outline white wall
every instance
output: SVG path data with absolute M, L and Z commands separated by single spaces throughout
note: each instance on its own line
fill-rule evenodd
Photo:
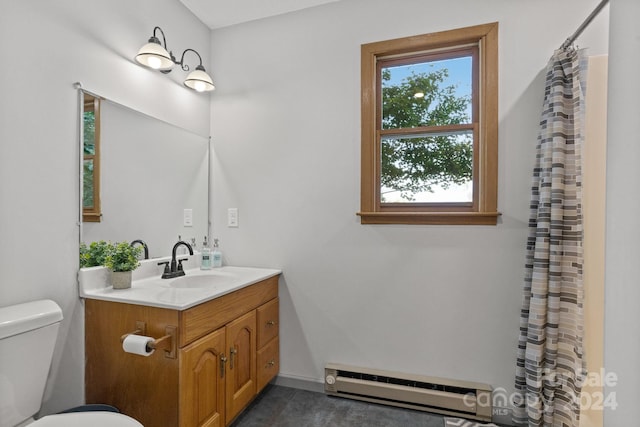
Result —
M 550 56 L 590 13 L 596 1 L 437 0 L 344 0 L 324 6 L 214 31 L 212 35 L 212 61 L 216 69 L 217 90 L 212 98 L 212 134 L 215 157 L 213 181 L 213 234 L 220 239 L 227 264 L 279 267 L 285 272 L 281 292 L 281 376 L 321 382 L 325 363 L 338 362 L 443 377 L 480 381 L 512 391 L 517 341 L 531 177 L 543 90 L 543 71 Z M 360 44 L 496 21 L 500 24 L 500 115 L 499 206 L 502 216 L 499 226 L 363 226 L 358 221 L 360 168 Z M 606 9 L 578 41 L 598 55 L 607 51 L 608 13 Z M 239 207 L 240 228 L 226 228 L 226 209 Z
M 63 308 L 64 318 L 56 349 L 43 411 L 48 413 L 82 403 L 84 358 L 83 337 L 83 312 L 77 289 L 78 245 L 77 209 L 78 204 L 77 93 L 72 84 L 80 80 L 87 89 L 204 135 L 209 131 L 209 97 L 189 91 L 181 85 L 182 71 L 173 71 L 169 77 L 135 65 L 132 60 L 140 47 L 150 36 L 155 25 L 162 26 L 170 47 L 177 55 L 189 46 L 203 53 L 205 62 L 209 60 L 210 31 L 176 0 L 100 1 L 48 0 L 0 1 L 0 50 L 3 57 L 0 76 L 0 306 L 42 298 L 52 298 Z
M 640 13 L 640 3 L 635 0 L 611 0 L 609 79 L 609 91 L 607 163 L 607 199 L 605 305 L 605 354 L 604 359 L 606 371 L 617 374 L 617 383 L 605 388 L 605 395 L 609 396 L 614 392 L 619 407 L 605 410 L 604 426 L 629 426 L 638 424 L 640 395 L 640 370 L 638 366 L 640 359 L 640 311 L 638 307 L 640 299 L 640 287 L 638 283 L 637 265 L 640 258 L 638 213 L 640 209 L 640 199 L 638 195 L 640 147 L 637 135 L 629 131 L 638 121 L 640 110 L 637 99 L 640 94 L 640 81 L 637 71 L 640 67 L 640 28 L 637 24 Z

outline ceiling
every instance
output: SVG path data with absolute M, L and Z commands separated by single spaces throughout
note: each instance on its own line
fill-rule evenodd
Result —
M 215 29 L 251 21 L 283 14 L 324 4 L 334 2 L 340 0 L 180 0 L 186 7 L 211 29 Z

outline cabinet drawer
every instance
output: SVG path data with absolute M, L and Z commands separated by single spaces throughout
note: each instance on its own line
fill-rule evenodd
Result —
M 278 296 L 278 275 L 247 287 L 204 303 L 181 312 L 181 323 L 180 348 L 198 338 L 199 338 L 269 301 Z
M 258 350 L 257 361 L 257 392 L 261 391 L 269 382 L 270 380 L 274 378 L 279 371 L 279 339 L 276 337 L 264 347 Z
M 275 298 L 257 309 L 257 319 L 258 331 L 257 340 L 258 338 L 257 346 L 259 349 L 262 347 L 275 337 L 278 336 L 279 326 L 279 299 Z

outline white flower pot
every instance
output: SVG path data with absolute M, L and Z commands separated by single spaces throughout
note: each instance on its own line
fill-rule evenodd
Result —
M 131 288 L 132 278 L 132 271 L 126 271 L 120 272 L 112 271 L 111 276 L 111 282 L 114 289 L 126 289 Z

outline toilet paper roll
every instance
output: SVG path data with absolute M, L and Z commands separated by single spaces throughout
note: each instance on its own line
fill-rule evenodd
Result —
M 144 356 L 149 356 L 154 353 L 154 350 L 149 347 L 149 344 L 154 342 L 154 338 L 146 336 L 130 334 L 123 340 L 122 347 L 125 352 L 139 355 Z

